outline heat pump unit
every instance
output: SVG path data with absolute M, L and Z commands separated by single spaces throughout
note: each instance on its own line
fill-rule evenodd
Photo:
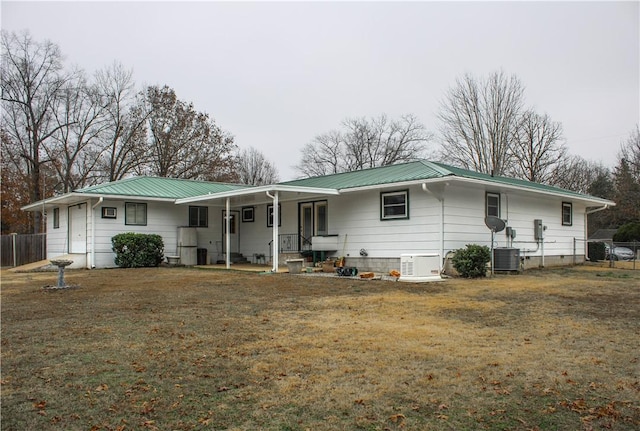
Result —
M 400 281 L 413 282 L 423 282 L 441 280 L 440 273 L 440 255 L 435 253 L 431 254 L 427 253 L 423 253 L 419 254 L 401 254 L 401 260 Z
M 516 248 L 496 248 L 493 250 L 494 254 L 494 271 L 518 271 L 520 263 L 520 250 Z

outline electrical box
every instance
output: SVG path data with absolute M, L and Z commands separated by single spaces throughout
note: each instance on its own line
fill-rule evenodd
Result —
M 506 236 L 512 239 L 515 239 L 516 237 L 516 230 L 511 227 L 506 227 Z
M 543 239 L 543 227 L 542 220 L 540 219 L 535 219 L 534 222 L 534 239 L 538 241 Z

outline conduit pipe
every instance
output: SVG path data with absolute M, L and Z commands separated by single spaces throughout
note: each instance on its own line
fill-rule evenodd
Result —
M 92 225 L 91 234 L 91 258 L 90 260 L 89 269 L 95 268 L 95 218 L 96 220 L 95 214 L 95 210 L 99 205 L 103 203 L 104 197 L 101 196 L 95 204 L 91 206 L 91 227 Z
M 272 272 L 277 273 L 279 264 L 278 259 L 278 239 L 279 231 L 278 227 L 279 213 L 279 192 L 275 191 L 273 195 L 268 191 L 266 191 L 266 195 L 273 200 L 273 218 L 272 227 L 273 231 L 272 234 L 272 254 L 273 258 L 272 265 Z

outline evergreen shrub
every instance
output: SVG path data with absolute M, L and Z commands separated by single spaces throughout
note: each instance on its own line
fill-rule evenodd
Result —
M 153 267 L 157 266 L 162 262 L 164 255 L 164 244 L 161 236 L 156 234 L 122 233 L 112 237 L 112 250 L 116 253 L 115 264 L 121 267 L 129 268 L 142 267 Z
M 491 259 L 491 252 L 488 247 L 475 244 L 468 244 L 465 248 L 457 250 L 452 260 L 453 266 L 462 277 L 469 278 L 486 277 L 486 265 Z

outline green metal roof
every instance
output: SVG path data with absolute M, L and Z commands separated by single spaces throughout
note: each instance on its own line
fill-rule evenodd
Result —
M 567 190 L 560 188 L 517 179 L 490 175 L 452 166 L 437 162 L 431 162 L 424 160 L 355 171 L 289 181 L 282 184 L 305 187 L 312 187 L 333 188 L 341 190 L 378 185 L 454 177 L 484 181 L 501 185 L 530 189 L 534 191 L 560 194 L 577 198 L 598 200 L 602 199 Z
M 290 181 L 282 183 L 287 185 L 309 187 L 333 188 L 341 190 L 353 188 L 419 180 L 423 180 L 433 178 L 439 178 L 452 174 L 436 164 L 424 161 L 417 161 L 408 163 L 391 165 L 386 166 L 355 171 L 302 179 Z
M 157 198 L 176 199 L 205 195 L 212 193 L 216 193 L 242 189 L 253 186 L 212 182 L 158 177 L 136 177 L 93 186 L 74 191 L 78 193 L 95 194 L 121 196 L 131 196 Z

